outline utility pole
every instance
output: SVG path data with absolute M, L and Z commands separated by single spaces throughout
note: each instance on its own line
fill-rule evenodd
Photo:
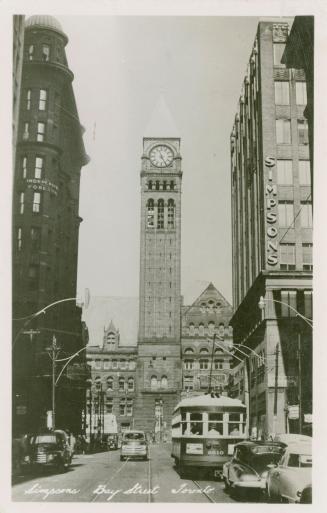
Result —
M 211 363 L 210 367 L 209 382 L 208 392 L 211 393 L 212 389 L 212 379 L 213 361 L 214 357 L 215 343 L 216 335 L 214 332 L 212 343 Z
M 55 430 L 56 412 L 55 396 L 56 378 L 56 359 L 58 355 L 59 351 L 59 346 L 58 348 L 57 343 L 55 335 L 53 335 L 52 341 L 52 345 L 48 350 L 52 352 L 49 354 L 52 361 L 52 430 Z
M 273 424 L 274 426 L 274 433 L 276 433 L 276 426 L 278 407 L 278 383 L 279 367 L 278 369 L 279 361 L 279 344 L 276 345 L 275 356 L 275 376 L 274 397 L 274 410 L 273 408 L 274 420 Z
M 302 382 L 301 384 L 302 378 L 301 357 L 301 333 L 299 330 L 298 335 L 298 390 L 299 410 L 299 433 L 302 434 Z

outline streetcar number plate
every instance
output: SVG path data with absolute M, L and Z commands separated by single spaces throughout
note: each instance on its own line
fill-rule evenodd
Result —
M 208 451 L 208 455 L 216 455 L 218 451 L 217 451 L 213 449 L 209 450 Z

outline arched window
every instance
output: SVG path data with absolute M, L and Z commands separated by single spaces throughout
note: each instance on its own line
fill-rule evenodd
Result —
M 161 388 L 166 388 L 168 387 L 168 383 L 167 376 L 162 376 L 161 381 Z
M 225 330 L 224 325 L 225 324 L 221 323 L 219 325 L 219 331 L 218 329 L 219 336 L 223 337 L 225 333 Z
M 219 353 L 223 353 L 223 349 L 219 348 L 218 348 L 216 349 L 215 350 L 215 354 Z
M 208 329 L 209 327 L 209 335 L 213 335 L 215 330 L 215 323 L 213 322 L 209 322 Z
M 201 348 L 200 350 L 200 354 L 208 354 L 209 352 L 207 348 Z
M 195 351 L 191 348 L 189 347 L 185 349 L 184 353 L 187 354 L 193 354 L 194 352 Z
M 175 188 L 175 184 L 174 180 L 171 180 L 170 183 L 170 190 L 174 190 Z
M 114 381 L 112 376 L 109 376 L 107 379 L 107 392 L 113 390 L 113 383 Z
M 95 381 L 96 389 L 99 390 L 101 389 L 101 380 L 100 376 L 97 376 L 95 379 Z
M 160 182 L 158 181 L 156 181 L 155 186 L 156 190 L 160 190 Z
M 154 201 L 153 199 L 149 199 L 147 203 L 147 227 L 150 228 L 154 228 Z
M 205 334 L 204 330 L 204 326 L 201 322 L 199 325 L 199 336 L 204 336 Z
M 169 199 L 168 202 L 168 228 L 172 229 L 173 227 L 174 229 L 175 221 L 175 204 L 173 199 Z
M 151 384 L 150 382 L 151 389 L 157 389 L 158 385 L 158 381 L 156 376 L 152 376 L 151 379 Z
M 166 190 L 167 188 L 167 182 L 165 179 L 163 182 L 163 190 Z
M 194 324 L 192 323 L 190 323 L 189 328 L 189 333 L 192 337 L 195 333 Z
M 158 202 L 158 211 L 157 224 L 157 228 L 159 229 L 163 229 L 164 227 L 164 201 L 163 199 L 159 199 Z
M 134 379 L 135 378 L 131 377 L 129 378 L 128 379 L 128 390 L 130 391 L 134 391 Z
M 149 180 L 148 183 L 148 190 L 152 190 L 152 186 L 153 184 L 152 180 Z
M 109 332 L 107 335 L 107 343 L 114 346 L 115 344 L 115 334 L 113 332 Z
M 118 383 L 119 389 L 119 391 L 124 391 L 125 389 L 125 379 L 121 377 L 121 379 L 120 377 Z

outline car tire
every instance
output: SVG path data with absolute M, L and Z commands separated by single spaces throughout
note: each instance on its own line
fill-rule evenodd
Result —
M 231 487 L 230 488 L 230 484 L 227 478 L 224 475 L 223 479 L 224 483 L 224 489 L 229 492 Z
M 122 456 L 120 456 L 120 461 L 124 461 L 126 459 Z

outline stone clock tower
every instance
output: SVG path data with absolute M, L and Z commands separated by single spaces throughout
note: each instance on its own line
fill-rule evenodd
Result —
M 143 141 L 143 151 L 141 169 L 141 209 L 139 323 L 138 346 L 138 395 L 135 414 L 135 426 L 157 434 L 157 438 L 169 437 L 172 412 L 180 397 L 181 379 L 180 338 L 181 298 L 180 270 L 181 262 L 181 185 L 182 179 L 180 145 L 180 139 L 164 101 L 160 99 Z

